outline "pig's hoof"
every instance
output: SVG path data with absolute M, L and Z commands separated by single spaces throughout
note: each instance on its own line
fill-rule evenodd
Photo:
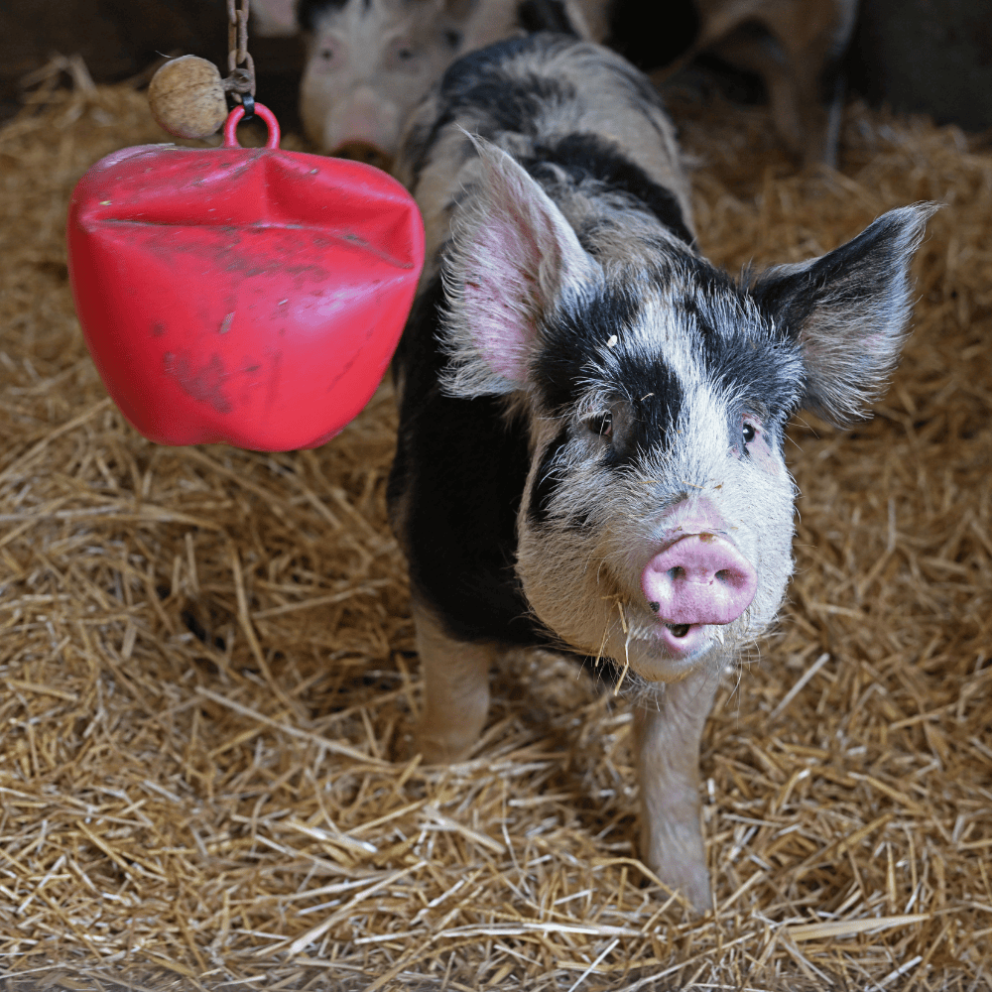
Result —
M 649 866 L 663 883 L 674 891 L 678 891 L 690 904 L 694 911 L 701 914 L 713 908 L 713 901 L 710 886 L 709 871 L 702 865 L 696 865 L 668 862 Z
M 414 750 L 422 755 L 424 763 L 428 765 L 442 765 L 454 763 L 466 759 L 469 755 L 475 740 L 466 741 L 458 739 L 451 739 L 441 738 L 434 734 L 420 732 L 414 738 Z

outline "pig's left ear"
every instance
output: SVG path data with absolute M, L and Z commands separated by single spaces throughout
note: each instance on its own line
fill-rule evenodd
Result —
M 940 206 L 929 202 L 889 211 L 874 222 L 858 237 L 824 256 L 805 263 L 775 267 L 758 277 L 751 288 L 755 299 L 781 330 L 800 343 L 808 377 L 803 405 L 840 425 L 866 415 L 867 406 L 882 392 L 898 360 L 905 337 L 911 302 L 909 264 L 923 237 L 926 221 Z
M 444 327 L 445 349 L 451 357 L 444 391 L 462 397 L 503 394 L 526 388 L 531 357 L 535 349 L 542 319 L 564 298 L 581 295 L 601 273 L 599 266 L 583 249 L 571 225 L 542 189 L 512 157 L 484 140 L 471 137 L 483 168 L 479 186 L 471 190 L 472 201 L 456 224 L 442 272 L 449 304 Z
M 252 26 L 253 33 L 263 36 L 289 36 L 298 33 L 299 27 L 296 14 L 297 0 L 256 0 L 251 6 Z

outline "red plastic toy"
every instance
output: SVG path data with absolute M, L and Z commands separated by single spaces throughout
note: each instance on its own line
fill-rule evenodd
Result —
M 234 130 L 244 111 L 236 107 L 225 124 L 223 148 L 202 150 L 166 145 L 135 146 L 103 158 L 84 175 L 74 190 L 68 218 L 69 269 L 77 310 L 87 343 L 109 393 L 132 425 L 152 441 L 173 445 L 221 442 L 261 451 L 316 447 L 334 436 L 365 406 L 384 374 L 406 320 L 423 263 L 423 225 L 414 201 L 393 178 L 365 164 L 278 150 L 279 126 L 267 107 L 255 106 L 270 128 L 265 149 L 239 148 Z

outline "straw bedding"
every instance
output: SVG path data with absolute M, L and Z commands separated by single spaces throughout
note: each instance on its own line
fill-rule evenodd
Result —
M 122 145 L 161 140 L 141 96 L 126 87 L 52 92 L 0 133 L 0 797 L 0 989 L 583 989 L 987 989 L 992 987 L 992 284 L 992 154 L 954 129 L 850 106 L 842 138 L 843 172 L 798 176 L 778 152 L 766 114 L 672 97 L 695 169 L 698 224 L 707 253 L 727 267 L 802 259 L 848 239 L 885 208 L 927 197 L 945 202 L 918 257 L 915 331 L 891 390 L 870 422 L 844 433 L 801 417 L 790 430 L 789 461 L 800 488 L 796 575 L 779 629 L 729 673 L 704 739 L 705 822 L 718 911 L 700 919 L 646 876 L 633 853 L 635 792 L 627 710 L 568 663 L 546 653 L 513 656 L 498 676 L 490 725 L 472 760 L 450 768 L 423 768 L 409 744 L 421 697 L 402 559 L 385 523 L 384 491 L 395 426 L 388 384 L 341 437 L 315 452 L 260 455 L 219 446 L 175 450 L 151 445 L 129 428 L 107 398 L 79 336 L 67 282 L 63 224 L 70 188 L 92 161 Z

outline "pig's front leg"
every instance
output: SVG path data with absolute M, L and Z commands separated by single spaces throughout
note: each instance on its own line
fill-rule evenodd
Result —
M 681 682 L 662 686 L 656 697 L 634 705 L 634 745 L 641 799 L 641 829 L 640 856 L 662 881 L 681 892 L 699 912 L 713 907 L 700 820 L 700 796 L 699 751 L 702 732 L 720 680 L 720 665 L 693 674 Z
M 414 602 L 412 610 L 416 626 L 416 639 L 425 685 L 424 711 L 416 733 L 416 747 L 428 764 L 445 764 L 464 758 L 478 739 L 486 719 L 489 703 L 489 671 L 495 653 L 492 645 L 464 643 L 448 636 L 426 606 Z

